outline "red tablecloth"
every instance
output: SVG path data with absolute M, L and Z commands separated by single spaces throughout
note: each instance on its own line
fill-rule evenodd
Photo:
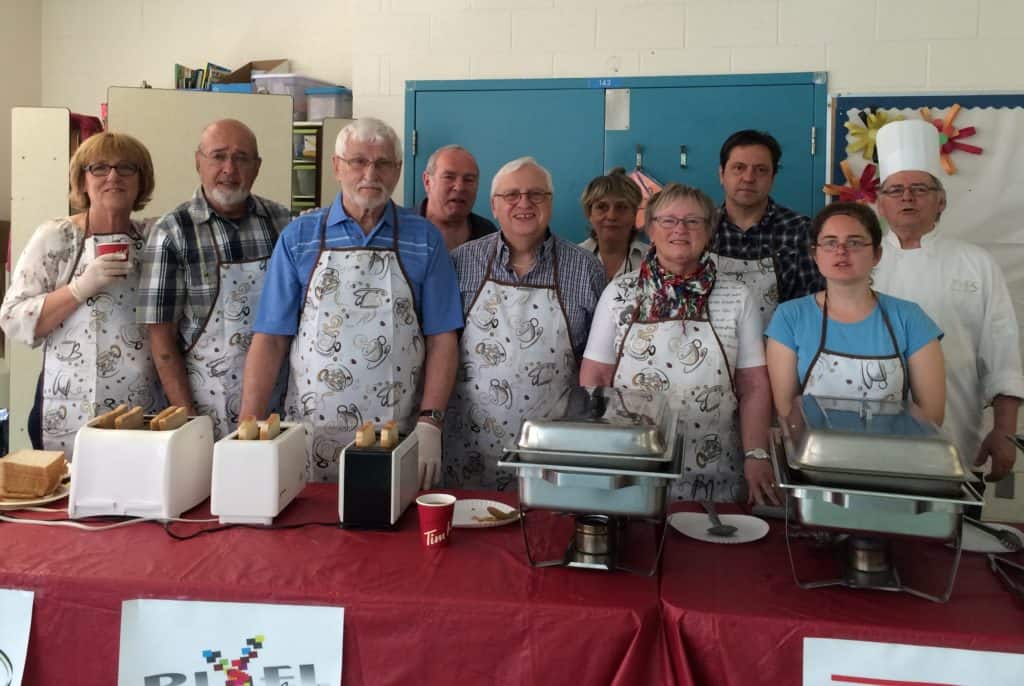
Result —
M 334 605 L 346 607 L 342 682 L 347 686 L 366 684 L 655 684 L 671 682 L 663 637 L 657 578 L 556 568 L 535 570 L 527 564 L 519 524 L 489 529 L 456 529 L 449 547 L 434 555 L 421 549 L 414 504 L 394 532 L 361 532 L 322 527 L 272 531 L 239 528 L 177 542 L 152 522 L 93 534 L 66 528 L 0 523 L 0 586 L 36 591 L 25 685 L 109 686 L 116 683 L 121 602 L 126 599 L 151 598 Z M 314 484 L 289 506 L 275 524 L 337 520 L 336 487 Z M 176 524 L 175 530 L 186 534 L 199 525 Z M 206 516 L 205 505 L 187 516 Z
M 949 603 L 938 604 L 903 593 L 835 588 L 803 590 L 795 584 L 785 546 L 783 522 L 772 519 L 770 533 L 760 541 L 739 545 L 704 543 L 670 530 L 663 561 L 661 590 L 666 636 L 676 680 L 679 684 L 752 686 L 801 683 L 804 637 L 818 637 L 1024 653 L 1024 605 L 1014 599 L 989 570 L 984 555 L 964 553 L 954 591 Z M 933 591 L 941 590 L 953 560 L 953 552 L 939 544 L 917 544 L 905 542 L 898 556 L 898 567 L 906 583 Z M 794 541 L 802 580 L 822 579 L 832 567 L 831 555 L 809 549 L 806 541 Z M 739 508 L 726 506 L 723 512 L 740 512 Z M 690 503 L 681 509 L 696 510 Z

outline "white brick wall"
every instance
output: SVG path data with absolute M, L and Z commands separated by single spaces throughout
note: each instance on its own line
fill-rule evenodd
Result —
M 144 78 L 157 87 L 168 87 L 173 62 L 198 64 L 208 59 L 231 65 L 250 59 L 288 56 L 296 70 L 317 78 L 353 84 L 357 116 L 379 115 L 403 132 L 405 80 L 409 79 L 704 74 L 828 70 L 830 92 L 890 92 L 1024 89 L 1024 71 L 1017 68 L 1024 31 L 1024 0 L 318 0 L 300 12 L 278 0 L 248 0 L 249 11 L 240 13 L 236 2 L 211 3 L 207 0 L 98 0 L 39 0 L 43 10 L 40 37 L 42 105 L 66 105 L 77 111 L 94 112 L 111 84 L 136 84 Z M 111 40 L 131 59 L 110 61 Z M 188 18 L 201 15 L 205 18 L 199 25 Z

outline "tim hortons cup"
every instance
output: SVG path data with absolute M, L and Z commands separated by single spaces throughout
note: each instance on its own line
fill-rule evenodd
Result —
M 419 496 L 416 500 L 419 517 L 422 544 L 428 548 L 437 548 L 447 545 L 450 538 L 456 497 L 451 495 L 439 493 L 430 493 Z

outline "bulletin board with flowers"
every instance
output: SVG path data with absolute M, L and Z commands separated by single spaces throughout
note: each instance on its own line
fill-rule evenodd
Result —
M 835 198 L 855 200 L 874 205 L 877 197 L 878 177 L 874 137 L 879 127 L 890 121 L 901 119 L 927 119 L 940 131 L 942 170 L 940 179 L 947 192 L 947 207 L 936 229 L 944 235 L 976 243 L 992 253 L 1006 277 L 1016 308 L 1019 325 L 1024 325 L 1024 94 L 969 94 L 925 95 L 916 96 L 837 96 L 833 102 L 833 116 L 830 184 L 823 189 Z

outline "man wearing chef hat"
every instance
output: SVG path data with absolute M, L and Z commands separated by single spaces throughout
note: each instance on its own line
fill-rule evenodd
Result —
M 939 179 L 939 133 L 930 123 L 917 120 L 893 122 L 879 129 L 877 140 L 881 185 L 877 208 L 891 229 L 883 238 L 883 255 L 872 276 L 876 290 L 917 302 L 945 333 L 942 346 L 946 362 L 947 393 L 945 424 L 962 456 L 980 466 L 991 458 L 990 482 L 1000 479 L 1012 469 L 1016 448 L 1004 437 L 1016 431 L 1019 404 L 1024 392 L 1017 321 L 1004 276 L 989 252 L 973 244 L 943 236 L 935 229 L 946 204 L 946 194 Z M 982 412 L 989 403 L 994 409 L 994 428 L 983 436 Z

